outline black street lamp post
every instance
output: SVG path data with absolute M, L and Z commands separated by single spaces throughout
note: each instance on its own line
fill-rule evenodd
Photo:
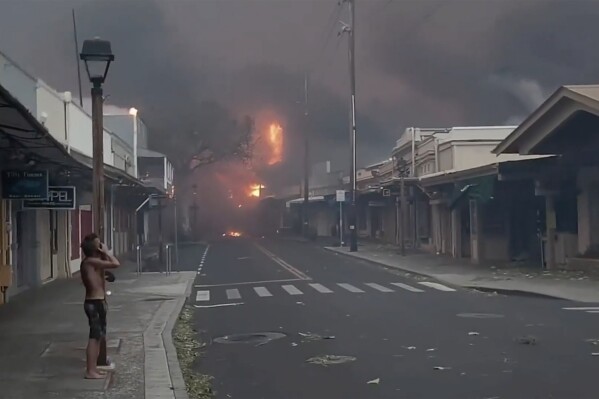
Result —
M 110 42 L 99 38 L 84 41 L 80 57 L 84 62 L 89 79 L 92 84 L 91 94 L 92 102 L 92 132 L 93 154 L 93 199 L 92 203 L 93 219 L 93 228 L 102 241 L 106 240 L 104 228 L 104 173 L 103 150 L 103 92 L 102 87 L 111 63 L 114 59 Z M 100 343 L 100 350 L 97 363 L 100 366 L 110 366 L 106 350 L 106 342 L 104 338 Z

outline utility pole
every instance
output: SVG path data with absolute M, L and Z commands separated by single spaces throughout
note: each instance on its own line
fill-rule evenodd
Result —
M 350 235 L 349 240 L 349 248 L 350 252 L 358 251 L 357 236 L 356 190 L 356 94 L 355 71 L 355 0 L 344 0 L 348 3 L 350 20 L 349 25 L 344 27 L 343 32 L 348 33 L 348 45 L 349 67 L 351 96 L 350 99 L 350 179 L 348 217 L 348 226 Z
M 309 113 L 308 108 L 308 86 L 309 78 L 306 72 L 304 83 L 304 103 L 305 107 L 304 114 L 305 118 L 304 137 L 304 182 L 302 216 L 302 229 L 305 237 L 309 236 L 309 220 L 308 216 L 309 196 L 309 146 L 308 117 Z

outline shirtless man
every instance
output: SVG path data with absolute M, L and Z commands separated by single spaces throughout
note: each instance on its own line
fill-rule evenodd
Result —
M 85 312 L 88 318 L 90 330 L 86 354 L 86 369 L 85 378 L 90 379 L 100 379 L 106 376 L 99 372 L 97 366 L 101 340 L 105 339 L 106 331 L 106 318 L 105 283 L 104 281 L 106 269 L 111 269 L 120 266 L 120 262 L 113 256 L 108 251 L 105 245 L 101 243 L 96 234 L 89 234 L 84 239 L 81 245 L 84 258 L 81 264 L 81 276 L 86 292 L 84 307 Z

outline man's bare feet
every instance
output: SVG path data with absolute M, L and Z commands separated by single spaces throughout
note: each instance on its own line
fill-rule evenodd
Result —
M 86 372 L 84 378 L 87 379 L 103 379 L 107 376 L 106 375 L 105 373 L 97 372 Z

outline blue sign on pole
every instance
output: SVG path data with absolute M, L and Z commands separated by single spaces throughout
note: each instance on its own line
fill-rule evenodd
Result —
M 6 170 L 2 172 L 2 199 L 46 199 L 48 195 L 48 170 L 36 171 Z

